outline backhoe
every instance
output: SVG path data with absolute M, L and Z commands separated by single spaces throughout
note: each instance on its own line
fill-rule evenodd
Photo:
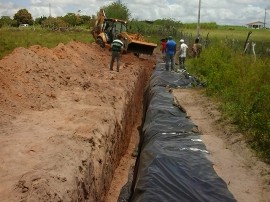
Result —
M 97 19 L 94 27 L 93 28 L 91 32 L 97 44 L 104 48 L 106 45 L 110 45 L 114 39 L 116 39 L 119 34 L 124 45 L 124 52 L 132 52 L 136 54 L 136 55 L 143 54 L 152 55 L 152 54 L 154 50 L 157 46 L 157 44 L 146 42 L 140 34 L 131 34 L 127 33 L 127 21 L 122 20 L 113 18 L 107 18 L 103 9 L 100 9 L 100 10 L 97 15 Z

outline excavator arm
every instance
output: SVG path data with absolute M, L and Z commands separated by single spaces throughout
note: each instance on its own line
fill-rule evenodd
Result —
M 97 13 L 97 18 L 95 24 L 95 26 L 93 28 L 91 32 L 93 36 L 94 39 L 97 40 L 97 36 L 102 32 L 102 28 L 104 21 L 106 17 L 105 13 L 103 9 L 99 9 L 101 10 Z

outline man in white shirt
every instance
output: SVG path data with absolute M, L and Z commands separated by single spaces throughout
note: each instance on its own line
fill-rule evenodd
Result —
M 112 44 L 111 45 L 112 56 L 110 64 L 110 71 L 114 70 L 113 69 L 113 66 L 115 59 L 117 63 L 117 72 L 119 72 L 120 64 L 120 57 L 123 47 L 123 42 L 121 40 L 121 36 L 119 35 L 118 34 L 117 39 L 113 40 Z
M 185 62 L 188 46 L 184 43 L 184 39 L 182 39 L 178 42 L 180 42 L 180 46 L 179 61 L 180 69 L 185 69 Z

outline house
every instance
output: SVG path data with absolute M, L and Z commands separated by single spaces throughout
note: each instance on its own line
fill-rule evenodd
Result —
M 28 24 L 20 24 L 19 27 L 28 27 L 30 25 Z
M 265 27 L 263 22 L 259 21 L 255 21 L 257 22 L 253 22 L 246 24 L 248 28 L 256 29 L 260 29 Z

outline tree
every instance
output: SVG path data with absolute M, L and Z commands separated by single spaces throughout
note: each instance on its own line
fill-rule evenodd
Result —
M 43 21 L 47 19 L 47 17 L 46 16 L 42 16 L 35 19 L 35 24 L 37 24 L 41 25 Z
M 63 20 L 59 17 L 55 18 L 51 17 L 49 17 L 45 20 L 41 22 L 43 23 L 40 25 L 44 28 L 46 28 L 54 30 L 64 29 L 68 27 L 68 24 Z
M 2 16 L 0 20 L 0 27 L 3 26 L 12 26 L 16 25 L 16 21 L 11 19 L 9 16 Z
M 82 23 L 82 21 L 79 15 L 77 15 L 74 13 L 67 13 L 62 19 L 67 23 L 72 26 L 74 26 L 81 25 Z
M 18 21 L 17 22 L 17 26 L 19 26 L 21 24 L 26 24 L 33 25 L 33 19 L 31 14 L 29 13 L 27 9 L 20 9 L 14 16 L 14 20 Z
M 103 8 L 105 12 L 107 18 L 115 18 L 123 20 L 127 20 L 128 21 L 131 15 L 129 9 L 123 4 L 119 2 L 113 2 L 113 3 L 107 6 L 104 6 Z
M 89 25 L 91 18 L 90 16 L 85 15 L 81 15 L 80 18 L 81 18 L 82 24 Z

